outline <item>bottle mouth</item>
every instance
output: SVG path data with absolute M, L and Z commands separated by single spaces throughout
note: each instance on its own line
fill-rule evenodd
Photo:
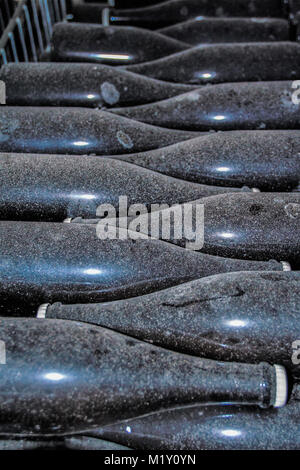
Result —
M 102 11 L 102 26 L 109 26 L 110 24 L 110 9 L 108 8 L 104 8 Z
M 286 371 L 284 367 L 279 365 L 274 365 L 276 378 L 276 391 L 274 404 L 274 408 L 279 408 L 285 406 L 287 402 L 288 396 L 288 381 Z
M 41 304 L 38 309 L 36 318 L 40 318 L 45 319 L 46 317 L 47 310 L 50 305 L 50 303 L 44 303 L 46 304 Z
M 108 5 L 111 7 L 115 7 L 115 0 L 108 0 Z

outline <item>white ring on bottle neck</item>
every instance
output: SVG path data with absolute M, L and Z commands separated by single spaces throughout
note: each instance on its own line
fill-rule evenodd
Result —
M 277 408 L 285 406 L 287 402 L 288 394 L 288 381 L 286 371 L 284 367 L 279 365 L 274 365 L 276 377 L 276 394 L 275 398 L 274 407 Z
M 286 261 L 281 261 L 281 263 L 283 271 L 288 272 L 288 271 L 292 271 L 292 269 L 290 263 Z
M 50 305 L 49 303 L 44 303 L 46 304 L 41 304 L 38 309 L 37 314 L 37 318 L 41 318 L 45 319 L 46 317 L 47 310 Z
M 109 26 L 110 24 L 110 9 L 108 8 L 104 8 L 102 11 L 102 25 L 105 26 Z

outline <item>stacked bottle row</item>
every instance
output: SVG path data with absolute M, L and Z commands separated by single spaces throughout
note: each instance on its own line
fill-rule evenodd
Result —
M 1 67 L 0 78 L 6 86 L 6 105 L 0 107 L 0 233 L 1 247 L 0 282 L 0 444 L 1 448 L 144 449 L 300 449 L 300 436 L 297 424 L 300 411 L 299 396 L 300 244 L 300 110 L 298 101 L 300 50 L 287 8 L 282 2 L 177 0 L 132 2 L 127 10 L 128 2 L 120 0 L 108 4 L 75 2 L 69 22 L 54 24 L 51 50 L 37 63 L 12 63 Z M 178 237 L 178 219 L 185 228 Z M 167 232 L 160 223 L 167 220 Z

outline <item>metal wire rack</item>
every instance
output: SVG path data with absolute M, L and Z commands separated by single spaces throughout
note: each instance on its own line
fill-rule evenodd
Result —
M 67 16 L 66 0 L 2 0 L 0 4 L 0 31 L 1 35 L 0 42 L 0 66 L 9 62 L 19 62 L 38 61 L 45 51 L 49 46 L 52 33 L 52 27 L 55 22 L 66 20 Z

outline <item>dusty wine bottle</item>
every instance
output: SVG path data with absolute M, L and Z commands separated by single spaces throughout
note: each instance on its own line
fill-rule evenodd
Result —
M 11 63 L 3 66 L 0 70 L 0 79 L 6 84 L 6 105 L 33 106 L 70 106 L 108 108 L 116 106 L 126 106 L 143 104 L 157 101 L 189 91 L 194 88 L 193 86 L 167 83 L 115 68 L 99 64 L 57 63 Z
M 100 22 L 102 17 L 102 24 L 107 25 L 133 25 L 143 27 L 150 29 L 156 29 L 184 21 L 196 17 L 200 15 L 212 17 L 277 17 L 281 18 L 287 16 L 287 12 L 285 7 L 280 0 L 265 0 L 262 2 L 258 0 L 247 1 L 243 0 L 236 0 L 233 2 L 230 0 L 210 0 L 209 2 L 196 0 L 174 0 L 147 7 L 125 10 L 110 8 L 103 9 L 100 5 L 90 3 L 74 5 L 73 10 L 74 20 L 89 23 Z
M 51 57 L 53 61 L 94 62 L 112 65 L 116 65 L 135 64 L 155 59 L 188 49 L 190 46 L 186 44 L 168 37 L 159 33 L 140 28 L 128 27 L 106 27 L 99 25 L 76 23 L 56 23 L 54 27 L 51 42 Z
M 44 440 L 37 437 L 36 439 L 32 438 L 17 438 L 17 436 L 11 437 L 5 436 L 0 439 L 0 450 L 3 451 L 12 451 L 10 450 L 18 451 L 22 450 L 26 451 L 37 450 L 61 450 L 65 448 L 63 439 L 55 439 L 49 440 L 51 439 Z
M 161 0 L 109 0 L 105 3 L 101 2 L 101 0 L 94 0 L 92 3 L 95 3 L 103 5 L 103 7 L 108 7 L 106 6 L 121 8 L 126 8 L 130 9 L 132 8 L 143 7 L 156 4 L 158 3 L 162 3 Z M 89 0 L 84 0 L 84 2 L 89 3 L 91 3 Z
M 192 130 L 207 130 L 282 129 L 300 129 L 300 107 L 293 99 L 293 81 L 274 81 L 266 82 L 229 83 L 209 86 L 165 100 L 156 103 L 134 107 L 115 109 L 110 110 L 114 113 L 147 123 L 170 128 Z
M 162 241 L 153 239 L 140 239 L 142 234 L 121 228 L 116 234 L 110 232 L 104 236 L 99 232 L 97 225 L 86 225 L 76 224 L 0 221 L 1 256 L 0 273 L 0 315 L 35 315 L 40 304 L 60 301 L 64 303 L 87 303 L 114 300 L 141 295 L 203 277 L 223 272 L 284 270 L 285 264 L 274 261 L 265 262 L 220 258 L 184 249 Z
M 216 256 L 262 260 L 276 259 L 289 261 L 296 267 L 300 266 L 300 192 L 288 193 L 241 193 L 216 195 L 190 202 L 190 217 L 184 204 L 166 208 L 154 212 L 141 214 L 138 218 L 133 215 L 130 219 L 131 227 L 136 225 L 143 234 L 189 248 L 194 241 L 194 250 L 200 251 Z M 198 213 L 197 206 L 201 206 L 203 214 L 203 225 L 197 224 Z M 118 223 L 117 219 L 110 219 L 106 218 L 106 224 L 116 227 Z M 199 234 L 203 232 L 203 243 L 198 243 L 200 239 Z M 100 219 L 95 219 L 90 222 L 96 224 Z M 179 231 L 179 224 L 182 220 L 183 224 Z
M 257 131 L 232 131 L 212 133 L 180 143 L 174 144 L 163 149 L 124 155 L 119 155 L 112 157 L 178 178 L 199 183 L 235 187 L 250 186 L 266 191 L 283 191 L 296 189 L 300 182 L 300 130 L 259 130 Z
M 83 108 L 1 106 L 0 111 L 0 152 L 75 154 L 83 155 L 92 154 L 119 154 L 156 148 L 180 141 L 195 137 L 195 133 L 190 133 L 166 130 L 158 127 L 149 126 L 102 111 Z
M 271 258 L 278 259 L 284 258 L 295 266 L 299 266 L 300 260 L 300 193 L 253 193 L 248 196 L 241 194 L 236 195 L 230 194 L 224 194 L 222 198 L 215 196 L 202 199 L 205 213 L 204 245 L 201 251 L 215 255 L 262 260 Z
M 265 362 L 258 365 L 249 364 L 216 362 L 163 349 L 97 326 L 61 320 L 26 319 L 6 318 L 0 322 L 0 339 L 5 345 L 5 364 L 0 364 L 0 397 L 1 401 L 0 416 L 0 432 L 18 434 L 60 434 L 84 431 L 146 413 L 177 406 L 202 402 L 239 403 L 258 405 L 263 408 L 284 406 L 287 400 L 288 382 L 285 370 L 282 366 L 272 366 Z
M 218 186 L 202 185 L 177 179 L 121 161 L 111 159 L 88 156 L 25 154 L 0 154 L 0 188 L 0 219 L 13 220 L 59 221 L 80 216 L 88 218 L 97 217 L 97 208 L 103 204 L 111 204 L 116 210 L 116 216 L 121 197 L 125 199 L 128 206 L 135 204 L 143 204 L 149 211 L 152 204 L 177 204 L 212 195 L 235 191 L 251 191 L 247 188 L 231 188 Z
M 139 450 L 193 450 L 300 450 L 299 420 L 300 412 L 300 402 L 294 401 L 279 409 L 261 410 L 257 408 L 245 406 L 211 405 L 176 407 L 170 410 L 154 413 L 131 419 L 95 430 L 90 433 L 96 437 L 101 436 L 106 439 L 110 438 Z
M 278 42 L 258 42 L 202 45 L 198 47 L 194 47 L 186 51 L 170 55 L 167 57 L 144 63 L 126 67 L 127 70 L 153 78 L 174 82 L 190 84 L 197 84 L 258 81 L 279 80 L 287 80 L 296 79 L 300 72 L 300 44 L 295 42 L 282 41 Z
M 300 260 L 300 193 L 249 193 L 249 195 L 244 194 L 216 196 L 202 199 L 205 215 L 204 240 L 203 252 L 221 256 L 262 260 L 267 259 L 284 259 L 299 267 Z
M 296 364 L 297 346 L 300 336 L 300 272 L 233 272 L 210 276 L 146 295 L 117 301 L 94 304 L 65 305 L 58 303 L 51 305 L 43 305 L 39 308 L 37 316 L 41 318 L 80 321 L 105 327 L 168 349 L 215 360 L 256 363 L 263 361 L 281 364 L 290 370 L 296 379 L 300 379 L 300 366 Z
M 133 450 L 126 446 L 113 442 L 105 440 L 102 440 L 98 438 L 87 436 L 79 436 L 76 435 L 72 436 L 68 436 L 64 437 L 64 449 L 75 450 L 122 450 L 120 451 L 129 450 Z
M 35 439 L 33 437 L 29 438 L 17 438 L 17 436 L 10 438 L 5 437 L 0 439 L 0 451 L 15 450 L 56 450 L 129 450 L 129 448 L 117 443 L 106 441 L 99 438 L 79 435 L 74 436 L 43 438 L 42 434 Z
M 112 7 L 123 8 L 127 8 L 131 9 L 132 8 L 143 7 L 156 4 L 157 3 L 161 3 L 161 0 L 108 0 L 106 6 L 108 5 Z M 98 1 L 94 1 L 93 3 L 98 3 Z M 85 1 L 89 3 L 87 0 L 85 0 Z
M 157 30 L 162 34 L 195 46 L 202 44 L 217 43 L 252 42 L 285 41 L 289 41 L 289 25 L 287 20 L 274 18 L 218 18 L 199 16 L 194 19 Z

